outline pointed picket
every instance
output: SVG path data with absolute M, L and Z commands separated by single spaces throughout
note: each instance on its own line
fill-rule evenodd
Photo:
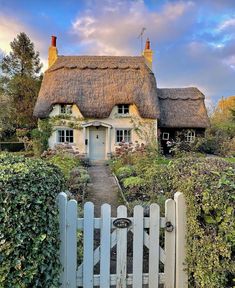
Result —
M 174 288 L 175 286 L 175 236 L 176 232 L 175 223 L 175 201 L 172 199 L 168 199 L 165 203 L 165 212 L 166 222 L 170 222 L 173 226 L 173 230 L 169 233 L 166 229 L 165 232 L 165 250 L 166 258 L 165 263 L 164 272 L 166 276 L 165 284 L 165 288 Z
M 67 247 L 67 283 L 69 283 L 69 287 L 72 288 L 76 288 L 76 280 L 77 260 L 77 201 L 73 200 L 68 201 L 67 210 L 67 239 L 66 243 Z
M 94 204 L 90 202 L 86 202 L 84 206 L 84 253 L 83 260 L 84 258 L 83 273 L 83 286 L 87 288 L 93 288 L 93 272 L 94 260 L 93 256 L 94 244 Z
M 117 228 L 117 272 L 116 270 L 117 278 L 116 287 L 119 288 L 126 288 L 126 283 L 127 263 L 127 228 Z M 122 205 L 117 208 L 117 217 L 120 218 L 126 218 L 127 216 L 127 208 Z
M 158 205 L 156 204 L 151 204 L 150 207 L 150 230 L 149 234 L 150 238 L 149 249 L 149 288 L 153 288 L 158 287 L 159 283 L 159 246 L 160 226 L 160 209 Z
M 111 235 L 110 237 L 111 229 L 111 206 L 107 204 L 103 204 L 101 207 L 101 234 L 100 255 L 100 287 L 107 288 L 111 287 L 110 286 L 110 265 Z
M 143 223 L 144 225 L 143 216 L 143 207 L 142 207 L 138 205 L 134 207 L 134 213 L 133 234 L 133 287 L 136 288 L 142 288 L 142 284 L 143 276 L 142 277 L 143 269 L 143 240 L 144 242 L 143 235 Z
M 62 287 L 66 287 L 67 277 L 67 266 L 66 257 L 67 259 L 66 252 L 66 239 L 67 239 L 66 235 L 66 231 L 67 227 L 66 228 L 67 208 L 67 195 L 63 192 L 61 192 L 58 196 L 59 216 L 60 221 L 59 225 L 60 233 L 60 261 L 62 266 L 62 270 L 60 278 L 61 286 Z

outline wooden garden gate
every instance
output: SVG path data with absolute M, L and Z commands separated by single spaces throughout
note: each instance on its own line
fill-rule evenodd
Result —
M 121 288 L 130 287 L 139 288 L 146 287 L 155 288 L 159 287 L 174 288 L 182 288 L 187 287 L 187 276 L 184 270 L 183 264 L 185 256 L 185 204 L 183 194 L 178 192 L 175 195 L 174 200 L 170 199 L 165 202 L 165 217 L 160 217 L 160 209 L 158 204 L 151 204 L 149 210 L 149 217 L 144 217 L 144 210 L 142 206 L 135 206 L 134 210 L 133 217 L 127 217 L 127 209 L 124 205 L 117 208 L 117 217 L 111 217 L 111 207 L 107 204 L 101 205 L 101 218 L 94 218 L 94 205 L 90 202 L 85 203 L 84 208 L 84 215 L 82 219 L 78 217 L 78 209 L 76 200 L 68 200 L 66 194 L 62 192 L 58 197 L 60 216 L 60 237 L 61 241 L 60 252 L 60 257 L 63 268 L 63 272 L 61 276 L 61 287 L 66 288 L 84 287 L 86 288 L 99 287 L 103 288 L 116 287 Z M 83 247 L 79 248 L 83 250 L 83 259 L 80 264 L 77 259 L 78 243 L 78 230 L 82 231 L 82 239 Z M 113 248 L 115 251 L 115 271 L 112 272 L 111 261 Z M 132 234 L 131 248 L 128 243 L 130 234 Z M 164 239 L 164 249 L 160 245 L 160 239 Z M 128 256 L 131 249 L 131 265 L 128 261 Z M 100 240 L 95 244 L 94 238 L 97 239 L 97 232 Z M 148 254 L 147 261 L 147 273 L 146 270 L 146 249 Z

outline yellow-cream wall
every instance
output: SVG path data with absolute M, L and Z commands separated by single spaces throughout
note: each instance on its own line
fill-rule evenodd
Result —
M 140 143 L 145 143 L 145 141 L 140 139 L 136 133 L 133 128 L 133 123 L 131 123 L 132 119 L 140 120 L 149 123 L 153 123 L 155 128 L 155 134 L 157 139 L 157 119 L 144 119 L 140 117 L 137 107 L 134 105 L 130 105 L 129 110 L 129 116 L 123 115 L 123 116 L 118 114 L 117 106 L 113 107 L 112 111 L 108 118 L 100 119 L 84 119 L 84 121 L 81 121 L 81 124 L 85 124 L 90 122 L 97 121 L 113 126 L 110 130 L 110 134 L 111 142 L 110 144 L 111 148 L 111 152 L 115 152 L 115 150 L 118 145 L 116 142 L 116 129 L 123 128 L 127 128 L 132 129 L 131 134 L 131 139 L 133 143 L 137 141 Z M 84 129 L 78 130 L 74 129 L 74 143 L 73 145 L 77 147 L 80 153 L 84 154 L 89 152 L 89 147 L 85 147 L 85 139 L 89 139 L 89 126 L 85 130 L 86 135 L 84 135 Z M 54 131 L 49 139 L 49 145 L 52 149 L 57 143 L 57 134 L 56 129 L 63 128 L 68 128 L 64 126 L 54 126 Z M 83 117 L 77 106 L 73 104 L 72 109 L 72 116 L 76 117 L 80 119 Z M 52 117 L 60 114 L 60 105 L 55 105 L 53 109 L 50 114 L 50 117 Z M 106 130 L 106 156 L 109 151 L 108 127 Z

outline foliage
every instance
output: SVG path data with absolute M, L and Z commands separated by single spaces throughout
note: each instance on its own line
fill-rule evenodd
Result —
M 34 152 L 36 156 L 40 156 L 41 155 L 43 151 L 47 150 L 48 146 L 48 140 L 52 133 L 52 126 L 49 120 L 47 119 L 39 119 L 38 122 L 38 128 L 33 130 L 32 129 L 31 135 L 33 139 L 33 146 Z
M 145 184 L 144 180 L 140 177 L 136 176 L 133 176 L 129 177 L 125 179 L 124 178 L 123 184 L 125 188 L 138 188 L 144 185 Z
M 227 98 L 222 98 L 219 102 L 216 108 L 211 116 L 210 123 L 211 121 L 211 127 L 207 131 L 205 141 L 200 148 L 201 149 L 209 150 L 214 154 L 224 156 L 231 156 L 235 155 L 235 123 L 234 119 L 235 103 L 235 96 L 231 96 Z
M 66 154 L 59 154 L 52 156 L 48 161 L 53 164 L 60 168 L 64 175 L 67 180 L 68 180 L 70 176 L 70 172 L 80 164 L 80 160 L 70 155 Z
M 40 160 L 26 158 L 9 154 L 0 154 L 0 204 L 1 234 L 0 249 L 1 253 L 0 262 L 0 287 L 13 287 L 17 288 L 36 287 L 59 287 L 59 282 L 60 266 L 59 261 L 58 214 L 56 202 L 56 195 L 64 189 L 64 183 L 63 176 L 58 168 L 53 165 Z
M 134 171 L 132 166 L 123 166 L 119 168 L 118 168 L 116 172 L 116 176 L 120 179 L 125 178 L 132 176 Z
M 2 139 L 7 135 L 8 131 L 13 131 L 14 129 L 14 128 L 10 120 L 10 116 L 14 111 L 13 107 L 11 105 L 11 101 L 10 97 L 7 96 L 4 91 L 4 81 L 0 76 L 0 104 L 1 102 L 0 109 L 0 139 Z
M 169 183 L 168 190 L 171 194 L 176 191 L 181 191 L 186 195 L 187 209 L 187 263 L 192 287 L 232 287 L 232 279 L 235 268 L 233 252 L 235 248 L 235 227 L 234 223 L 235 191 L 235 167 L 218 158 L 215 159 L 191 158 L 173 161 L 168 166 L 166 171 Z
M 235 165 L 227 162 L 220 158 L 190 157 L 166 161 L 143 156 L 138 158 L 132 166 L 133 173 L 134 177 L 120 178 L 121 183 L 124 189 L 124 194 L 132 207 L 139 201 L 148 202 L 158 202 L 163 213 L 164 209 L 164 201 L 171 196 L 177 191 L 183 192 L 186 198 L 187 206 L 187 268 L 189 273 L 190 287 L 198 287 L 203 288 L 210 287 L 214 288 L 221 287 L 234 287 L 233 278 L 235 271 L 234 250 L 235 252 L 235 227 L 234 218 L 235 196 Z M 232 157 L 230 162 L 234 162 Z
M 133 128 L 136 133 L 141 141 L 145 142 L 147 147 L 148 147 L 156 152 L 157 152 L 157 146 L 156 129 L 156 125 L 155 121 L 143 120 L 132 116 L 131 121 Z
M 0 67 L 2 71 L 2 75 L 0 75 L 1 81 L 5 83 L 1 86 L 3 93 L 9 101 L 12 110 L 8 115 L 7 124 L 16 128 L 26 128 L 33 129 L 36 125 L 36 120 L 33 116 L 33 110 L 37 97 L 41 82 L 41 75 L 39 75 L 42 65 L 40 64 L 39 53 L 34 51 L 34 45 L 25 33 L 21 33 L 10 43 L 11 49 L 9 55 L 4 56 L 0 64 Z
M 80 166 L 77 167 L 72 169 L 70 173 L 69 178 L 67 182 L 67 185 L 70 192 L 75 196 L 77 201 L 82 202 L 85 190 L 86 185 L 90 182 L 90 177 L 87 171 L 87 170 Z

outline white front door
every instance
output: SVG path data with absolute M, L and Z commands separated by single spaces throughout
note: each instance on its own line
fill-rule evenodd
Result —
M 91 126 L 89 129 L 89 159 L 92 160 L 104 160 L 105 158 L 105 150 L 106 142 L 105 144 L 106 135 L 105 130 L 106 132 L 106 128 L 102 127 L 103 126 L 93 127 Z

